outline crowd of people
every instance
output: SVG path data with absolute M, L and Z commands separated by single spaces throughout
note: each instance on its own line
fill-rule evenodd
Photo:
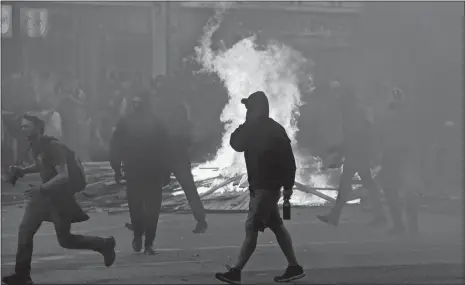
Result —
M 46 122 L 46 134 L 60 139 L 74 149 L 84 161 L 102 161 L 107 160 L 109 142 L 118 119 L 126 113 L 131 96 L 143 89 L 157 89 L 157 80 L 144 75 L 140 72 L 111 72 L 99 87 L 98 94 L 90 94 L 77 78 L 70 73 L 57 74 L 52 72 L 41 72 L 43 73 L 15 74 L 2 81 L 2 171 L 5 171 L 5 166 L 24 161 L 30 161 L 29 157 L 24 155 L 27 148 L 26 144 L 20 133 L 19 118 L 23 113 L 34 113 Z M 187 93 L 193 93 L 199 90 L 189 90 L 184 79 L 184 90 L 179 90 L 180 94 L 177 99 L 182 100 L 189 113 L 192 105 L 196 109 L 196 102 L 189 102 L 193 98 Z M 222 126 L 213 126 L 217 128 Z

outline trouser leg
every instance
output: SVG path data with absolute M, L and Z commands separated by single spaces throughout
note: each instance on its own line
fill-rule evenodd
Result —
M 332 210 L 331 213 L 332 218 L 338 221 L 342 213 L 342 210 L 348 199 L 352 190 L 352 180 L 356 172 L 356 168 L 352 166 L 350 161 L 344 162 L 343 170 L 340 181 L 340 185 L 338 194 L 335 205 Z
M 403 208 L 402 201 L 399 194 L 399 190 L 397 188 L 393 187 L 392 188 L 388 187 L 384 187 L 385 195 L 389 211 L 390 211 L 391 216 L 393 224 L 395 228 L 404 228 L 404 225 L 402 217 L 403 217 Z
M 408 229 L 412 233 L 417 233 L 419 229 L 419 208 L 420 204 L 419 197 L 419 193 L 423 185 L 421 179 L 420 172 L 417 167 L 414 160 L 407 159 L 404 163 L 400 173 L 405 206 L 404 208 L 407 220 Z
M 45 208 L 41 203 L 31 200 L 28 204 L 21 222 L 19 227 L 18 240 L 18 244 L 16 258 L 15 272 L 19 275 L 27 277 L 30 276 L 32 256 L 33 252 L 33 238 L 35 234 L 40 227 L 43 221 Z
M 197 222 L 201 222 L 205 221 L 206 217 L 204 207 L 196 187 L 192 173 L 191 167 L 191 163 L 187 153 L 182 152 L 182 153 L 177 154 L 178 158 L 174 162 L 173 172 L 176 178 L 180 184 L 186 196 L 195 219 Z
M 403 209 L 402 200 L 400 196 L 401 185 L 400 181 L 399 168 L 400 166 L 398 161 L 392 154 L 389 156 L 385 155 L 382 165 L 382 174 L 381 172 L 383 188 L 388 208 L 395 228 L 400 229 L 404 229 L 403 216 Z
M 144 202 L 143 189 L 140 189 L 144 187 L 143 183 L 135 183 L 132 181 L 128 181 L 127 186 L 127 194 L 129 210 L 131 222 L 133 228 L 133 232 L 135 237 L 140 237 L 144 234 L 145 230 L 145 223 Z
M 68 249 L 80 249 L 91 250 L 101 252 L 104 250 L 105 243 L 105 239 L 100 237 L 94 236 L 76 235 L 71 233 L 71 223 L 68 218 L 63 217 L 57 212 L 52 212 L 51 215 L 52 219 L 55 229 L 58 242 L 61 247 Z
M 383 206 L 381 201 L 380 192 L 380 191 L 372 177 L 371 172 L 369 165 L 360 168 L 358 172 L 364 187 L 367 189 L 371 204 L 372 212 L 373 210 L 374 215 L 379 217 L 384 215 L 383 212 Z
M 155 186 L 145 189 L 144 197 L 145 217 L 146 224 L 145 231 L 145 246 L 149 247 L 153 246 L 156 234 L 162 202 L 162 188 Z

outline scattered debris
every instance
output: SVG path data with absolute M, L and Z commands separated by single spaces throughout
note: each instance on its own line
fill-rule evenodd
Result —
M 197 168 L 194 172 L 194 178 L 206 211 L 211 212 L 243 212 L 248 210 L 249 193 L 248 188 L 247 175 L 239 175 L 232 177 L 222 177 L 217 170 Z M 125 186 L 114 183 L 114 173 L 109 164 L 104 162 L 83 163 L 87 177 L 88 185 L 84 192 L 77 193 L 76 198 L 87 213 L 100 212 L 106 212 L 111 215 L 129 212 L 126 196 Z M 334 203 L 337 193 L 337 188 L 320 188 L 312 187 L 296 181 L 294 194 L 291 202 L 295 206 L 319 206 Z M 163 188 L 163 197 L 162 212 L 185 212 L 190 210 L 185 194 L 173 175 L 171 182 Z M 27 189 L 29 184 L 41 183 L 38 175 L 30 175 L 19 181 L 14 188 L 9 184 L 2 183 L 2 205 L 20 205 L 26 200 L 22 193 Z M 453 202 L 460 202 L 460 199 L 449 199 L 445 197 L 434 197 L 430 195 L 422 195 L 422 208 L 432 205 L 449 205 Z M 358 199 L 362 196 L 362 187 L 356 188 L 352 193 L 351 201 Z M 195 173 L 201 177 L 197 178 Z

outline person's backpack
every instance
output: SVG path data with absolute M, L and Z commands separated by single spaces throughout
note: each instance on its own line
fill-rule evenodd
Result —
M 67 151 L 67 165 L 69 177 L 69 190 L 75 193 L 85 190 L 87 184 L 86 177 L 82 163 L 74 151 L 66 147 Z
M 86 188 L 87 184 L 86 177 L 83 166 L 80 160 L 74 151 L 70 149 L 64 145 L 66 149 L 66 155 L 67 165 L 69 180 L 66 186 L 67 190 L 73 193 L 77 193 L 82 191 Z M 42 139 L 47 143 L 54 141 L 58 141 L 55 137 L 44 136 Z

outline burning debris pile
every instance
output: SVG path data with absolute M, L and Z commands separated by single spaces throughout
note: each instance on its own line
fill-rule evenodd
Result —
M 284 126 L 292 142 L 298 170 L 297 177 L 298 181 L 309 181 L 310 187 L 300 183 L 296 183 L 297 193 L 293 196 L 292 203 L 298 205 L 312 205 L 323 204 L 325 200 L 334 201 L 334 194 L 330 196 L 316 191 L 314 187 L 327 188 L 327 177 L 323 174 L 317 174 L 319 167 L 319 159 L 309 156 L 304 156 L 297 146 L 296 135 L 298 131 L 297 122 L 299 114 L 299 108 L 302 104 L 299 86 L 302 73 L 306 71 L 310 62 L 297 51 L 285 45 L 275 41 L 271 41 L 265 46 L 259 46 L 255 43 L 256 37 L 252 36 L 238 41 L 229 49 L 225 48 L 217 51 L 212 50 L 212 36 L 221 24 L 225 9 L 219 9 L 204 28 L 204 34 L 196 48 L 197 60 L 203 68 L 200 72 L 214 73 L 218 75 L 228 92 L 229 100 L 222 113 L 220 119 L 224 124 L 225 128 L 221 145 L 214 159 L 197 167 L 193 172 L 200 177 L 210 177 L 205 168 L 218 168 L 219 177 L 215 178 L 214 185 L 224 185 L 217 191 L 218 195 L 228 196 L 235 192 L 242 193 L 247 188 L 245 162 L 241 153 L 236 153 L 229 145 L 229 137 L 234 130 L 245 121 L 246 110 L 240 102 L 243 98 L 256 91 L 262 90 L 267 94 L 270 104 L 270 116 Z M 247 200 L 247 195 L 242 194 L 235 203 L 242 203 Z M 311 78 L 311 74 L 305 74 L 305 79 Z
M 221 175 L 219 168 L 210 167 L 194 164 L 193 174 L 200 195 L 207 211 L 236 211 L 246 210 L 248 205 L 247 175 L 236 175 L 232 177 L 225 177 Z M 125 186 L 116 184 L 114 180 L 114 173 L 108 162 L 88 162 L 83 164 L 86 173 L 88 184 L 87 188 L 82 192 L 78 193 L 76 196 L 81 206 L 87 211 L 106 211 L 110 213 L 128 212 Z M 171 183 L 163 188 L 163 211 L 180 211 L 189 210 L 189 206 L 183 191 L 176 179 L 172 177 Z M 14 189 L 8 184 L 2 184 L 2 205 L 10 205 L 21 204 L 25 202 L 25 198 L 22 194 L 30 184 L 34 185 L 40 183 L 40 177 L 37 175 L 29 175 L 18 181 Z M 317 192 L 322 198 L 320 204 L 326 199 L 329 200 L 337 194 L 332 189 L 326 189 L 330 191 Z M 297 194 L 295 200 L 297 205 L 312 205 L 301 195 Z M 317 190 L 297 183 L 297 188 L 309 193 L 315 192 Z

